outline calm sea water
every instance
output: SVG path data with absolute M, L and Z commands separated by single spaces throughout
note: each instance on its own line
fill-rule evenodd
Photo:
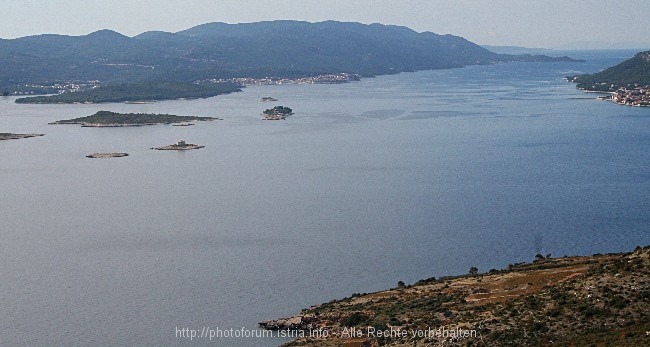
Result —
M 561 79 L 567 75 L 597 71 L 630 57 L 634 52 L 572 52 L 572 56 L 588 58 L 587 63 L 509 64 L 382 76 L 342 85 L 293 85 L 250 87 L 239 93 L 200 100 L 181 100 L 142 105 L 16 105 L 11 98 L 0 99 L 0 132 L 43 132 L 45 137 L 0 142 L 0 313 L 0 345 L 156 345 L 273 346 L 288 340 L 283 338 L 224 338 L 212 340 L 176 337 L 176 329 L 256 329 L 258 321 L 297 313 L 302 308 L 357 292 L 376 291 L 428 277 L 466 273 L 472 265 L 483 271 L 533 259 L 537 252 L 557 256 L 626 251 L 650 241 L 650 109 L 626 107 L 596 100 Z M 99 110 L 165 113 L 220 117 L 224 120 L 183 127 L 83 128 L 72 125 L 47 125 L 52 121 L 89 115 Z M 261 121 L 260 111 L 275 105 L 291 106 L 296 114 L 284 121 Z M 181 139 L 207 146 L 197 151 L 179 152 L 149 150 Z M 101 151 L 128 151 L 129 158 L 87 159 L 84 155 Z M 280 99 L 276 104 L 259 102 L 264 95 Z

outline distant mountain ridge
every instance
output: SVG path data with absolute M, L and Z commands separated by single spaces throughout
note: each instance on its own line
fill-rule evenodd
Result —
M 97 80 L 103 84 L 126 83 L 138 83 L 156 81 L 190 82 L 202 79 L 273 76 L 290 78 L 343 72 L 369 76 L 419 70 L 449 68 L 509 61 L 547 61 L 572 60 L 568 57 L 554 58 L 542 56 L 496 54 L 461 37 L 450 35 L 439 35 L 429 32 L 419 33 L 408 28 L 399 26 L 328 21 L 315 23 L 283 20 L 242 24 L 208 23 L 175 33 L 152 31 L 131 37 L 109 30 L 102 30 L 83 36 L 68 36 L 47 34 L 0 41 L 0 87 L 7 89 L 23 84 L 43 84 L 61 82 L 80 82 Z

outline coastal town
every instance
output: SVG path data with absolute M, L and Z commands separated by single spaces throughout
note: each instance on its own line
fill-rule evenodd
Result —
M 257 78 L 250 77 L 228 78 L 216 78 L 196 81 L 192 84 L 203 84 L 234 83 L 240 86 L 265 85 L 300 84 L 335 84 L 346 83 L 360 80 L 361 76 L 357 74 L 345 73 L 337 73 L 333 74 L 323 74 L 314 76 L 294 78 L 269 77 Z M 25 84 L 20 86 L 18 90 L 11 92 L 7 91 L 2 94 L 8 96 L 58 94 L 80 92 L 95 89 L 103 85 L 101 82 L 96 80 L 81 82 L 65 82 L 49 84 Z
M 253 78 L 247 77 L 243 78 L 213 79 L 202 81 L 200 82 L 210 82 L 214 83 L 233 82 L 243 86 L 254 85 L 270 85 L 293 84 L 332 84 L 345 83 L 353 81 L 360 81 L 361 76 L 357 74 L 343 73 L 338 73 L 334 74 L 324 74 L 315 76 L 295 78 L 266 77 L 260 78 Z
M 634 88 L 630 88 L 622 87 L 611 93 L 611 99 L 614 103 L 631 106 L 641 106 L 650 107 L 650 85 L 641 85 L 635 84 Z
M 576 87 L 584 91 L 591 92 L 608 93 L 608 96 L 603 96 L 596 98 L 603 100 L 610 100 L 618 104 L 630 106 L 650 106 L 650 51 L 638 52 L 631 58 L 622 62 L 615 66 L 606 69 L 600 72 L 592 74 L 570 76 L 565 79 L 571 82 L 577 83 Z
M 593 85 L 589 88 L 579 88 L 586 92 L 607 93 L 608 95 L 596 97 L 600 100 L 608 100 L 621 105 L 643 107 L 650 107 L 650 85 L 646 84 L 629 84 L 626 86 L 621 86 L 604 82 Z M 578 76 L 574 76 L 570 78 L 565 79 L 571 82 L 576 82 Z
M 100 81 L 92 80 L 93 81 L 79 82 L 64 82 L 49 84 L 36 84 L 38 83 L 25 84 L 17 87 L 17 90 L 12 92 L 6 91 L 2 93 L 5 96 L 35 95 L 68 93 L 77 92 L 97 88 L 101 85 Z

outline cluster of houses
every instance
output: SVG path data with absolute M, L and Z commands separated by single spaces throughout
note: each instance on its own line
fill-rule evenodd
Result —
M 31 95 L 36 94 L 35 91 L 36 90 L 50 94 L 62 93 L 67 92 L 76 92 L 78 91 L 96 88 L 100 86 L 100 82 L 95 80 L 96 81 L 88 81 L 84 83 L 57 83 L 49 85 L 43 84 L 25 84 L 24 86 L 26 90 L 24 91 L 17 91 L 11 94 L 13 95 Z
M 360 80 L 361 76 L 356 74 L 342 73 L 335 74 L 326 74 L 308 77 L 294 78 L 264 77 L 266 78 L 242 78 L 220 79 L 212 79 L 207 81 L 215 83 L 222 82 L 234 82 L 243 85 L 267 85 L 290 84 L 320 84 L 343 83 Z
M 622 87 L 613 92 L 611 98 L 615 103 L 627 105 L 632 106 L 650 106 L 650 85 L 635 85 L 635 87 L 630 89 Z

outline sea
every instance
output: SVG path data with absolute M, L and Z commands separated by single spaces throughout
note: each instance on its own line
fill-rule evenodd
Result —
M 587 62 L 512 63 L 385 75 L 344 84 L 248 86 L 241 92 L 204 99 L 164 101 L 148 104 L 15 105 L 13 96 L 0 98 L 0 132 L 42 133 L 46 136 L 0 142 L 0 346 L 276 346 L 294 338 L 284 333 L 262 334 L 257 322 L 300 313 L 303 308 L 360 293 L 377 291 L 431 277 L 464 274 L 475 265 L 481 273 L 534 259 L 536 253 L 556 257 L 627 251 L 650 243 L 650 109 L 617 105 L 577 89 L 562 77 L 599 71 L 631 57 L 637 51 L 575 51 L 562 53 Z M 222 118 L 185 127 L 166 125 L 113 128 L 86 128 L 75 125 L 48 125 L 54 121 L 90 115 L 101 110 L 131 113 L 161 113 Z M 261 111 L 279 105 L 291 107 L 295 114 L 282 121 L 262 121 Z M 181 140 L 206 147 L 189 151 L 159 151 L 150 149 Z M 93 152 L 127 152 L 129 157 L 104 159 L 85 158 Z M 276 98 L 278 102 L 261 102 L 264 96 Z

